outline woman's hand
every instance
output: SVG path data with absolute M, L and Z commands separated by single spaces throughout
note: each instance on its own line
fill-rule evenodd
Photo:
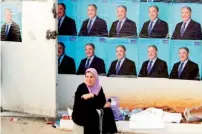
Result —
M 94 97 L 94 94 L 90 93 L 89 94 L 85 94 L 80 97 L 86 100 Z
M 111 107 L 111 103 L 110 102 L 106 102 L 106 105 L 105 103 L 104 108 L 108 108 Z

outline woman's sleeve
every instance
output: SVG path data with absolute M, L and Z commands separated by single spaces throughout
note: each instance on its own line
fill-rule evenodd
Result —
M 74 122 L 75 123 L 82 126 L 84 122 L 84 116 L 82 115 L 85 115 L 84 111 L 86 110 L 83 110 L 85 106 L 84 107 L 83 102 L 81 98 L 82 94 L 82 88 L 80 85 L 77 89 L 77 92 L 76 90 L 75 95 L 73 109 L 72 118 Z
M 96 106 L 94 107 L 99 108 L 103 108 L 106 102 L 106 98 L 102 88 L 101 89 L 98 95 L 94 95 L 94 98 L 93 98 Z
M 102 87 L 99 95 L 100 97 L 100 106 L 103 108 L 106 103 L 106 98 L 103 90 Z
M 78 111 L 76 110 L 82 109 L 82 105 L 81 96 L 82 96 L 81 87 L 79 86 L 76 91 L 75 94 L 74 103 L 73 110 L 75 110 Z
M 106 102 L 105 94 L 104 93 L 102 87 L 98 95 L 95 95 L 94 93 L 94 97 L 87 100 L 86 101 L 85 106 L 86 104 L 86 108 L 87 107 L 90 109 L 98 109 L 103 108 Z

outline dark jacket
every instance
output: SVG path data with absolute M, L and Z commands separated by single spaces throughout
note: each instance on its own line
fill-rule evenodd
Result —
M 162 20 L 158 19 L 153 28 L 150 34 L 150 37 L 148 33 L 148 29 L 150 22 L 150 20 L 144 23 L 143 27 L 140 33 L 139 37 L 144 38 L 166 38 L 168 37 L 168 33 L 169 29 L 168 31 L 168 26 L 167 22 L 166 22 Z
M 75 94 L 75 98 L 74 103 L 72 117 L 73 120 L 76 124 L 84 127 L 84 134 L 100 134 L 99 121 L 99 116 L 96 110 L 97 109 L 103 109 L 104 113 L 103 122 L 103 128 L 102 128 L 104 133 L 113 133 L 117 132 L 116 124 L 115 123 L 113 113 L 111 109 L 109 108 L 104 108 L 106 101 L 105 95 L 102 88 L 101 89 L 98 95 L 94 95 L 94 98 L 91 98 L 87 100 L 82 99 L 81 96 L 89 93 L 89 91 L 86 85 L 86 84 L 83 83 L 79 85 Z
M 96 56 L 95 56 L 90 65 L 89 68 L 93 68 L 97 70 L 98 74 L 106 74 L 105 65 L 104 60 Z M 77 74 L 85 74 L 86 68 L 85 70 L 85 66 L 87 59 L 87 58 L 83 59 L 82 59 L 80 63 L 79 67 L 77 71 Z
M 137 76 L 135 62 L 132 61 L 132 60 L 125 58 L 125 60 L 124 60 L 122 65 L 119 71 L 118 75 L 132 75 Z M 110 68 L 108 72 L 108 76 L 112 75 L 116 75 L 116 65 L 118 61 L 119 60 L 116 60 L 112 62 Z
M 96 17 L 96 19 L 92 26 L 91 30 L 88 34 L 88 28 L 87 30 L 89 19 L 85 20 L 83 23 L 79 33 L 79 36 L 105 36 L 103 37 L 108 36 L 108 33 L 106 21 L 98 17 Z
M 116 30 L 119 20 L 118 20 L 114 22 L 113 23 L 110 30 L 109 35 L 109 37 L 137 37 L 137 30 L 136 23 L 133 21 L 129 19 L 126 19 L 123 25 L 122 26 L 120 31 L 119 34 L 118 34 Z
M 202 40 L 202 36 L 201 25 L 197 22 L 193 20 L 191 20 L 185 31 L 184 35 L 181 38 L 181 33 L 180 33 L 182 25 L 183 25 L 183 22 L 178 23 L 175 28 L 174 32 L 172 36 L 172 39 L 188 40 Z
M 71 35 L 69 36 L 73 35 L 76 36 L 77 34 L 76 26 L 75 22 L 76 21 L 71 18 L 67 16 L 65 16 L 65 18 L 62 23 L 59 29 L 58 30 L 58 35 Z
M 157 58 L 149 74 L 148 73 L 147 69 L 149 62 L 149 60 L 145 61 L 142 66 L 139 74 L 139 77 L 146 77 L 161 78 L 168 78 L 168 70 L 167 63 L 164 61 L 158 58 Z
M 181 62 L 179 62 L 175 63 L 172 70 L 170 74 L 170 78 L 173 79 L 177 79 L 192 80 L 196 80 L 199 75 L 199 69 L 198 65 L 190 60 L 189 60 L 185 66 L 180 76 L 180 78 L 178 78 L 178 69 Z
M 18 42 L 22 42 L 20 29 L 19 25 L 14 22 L 12 22 L 10 27 L 9 32 L 6 38 L 6 30 L 5 32 L 6 28 L 6 24 L 3 25 L 1 29 L 1 41 L 11 41 Z
M 76 72 L 76 68 L 74 59 L 66 55 L 65 55 L 62 61 L 61 62 L 61 63 L 58 67 L 58 73 L 61 74 L 75 74 Z

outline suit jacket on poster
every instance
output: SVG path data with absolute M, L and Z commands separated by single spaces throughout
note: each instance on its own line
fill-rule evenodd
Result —
M 183 22 L 178 23 L 175 28 L 174 32 L 172 36 L 172 39 L 176 39 L 187 40 L 202 40 L 202 36 L 201 25 L 197 22 L 193 20 L 191 20 L 187 27 L 183 36 L 181 38 L 181 34 L 180 31 L 183 24 Z
M 104 60 L 98 57 L 94 56 L 94 58 L 91 63 L 89 67 L 89 68 L 93 68 L 97 70 L 98 74 L 106 74 L 105 65 Z M 77 71 L 77 74 L 85 74 L 86 68 L 85 70 L 85 66 L 87 59 L 87 58 L 83 59 L 82 59 L 80 63 L 79 67 Z
M 190 60 L 189 60 L 185 66 L 179 78 L 178 77 L 178 70 L 180 63 L 180 62 L 175 63 L 172 70 L 170 74 L 170 78 L 173 79 L 179 79 L 192 80 L 196 80 L 196 79 L 199 75 L 199 69 L 198 65 Z
M 139 37 L 144 38 L 167 38 L 168 34 L 168 26 L 167 22 L 163 21 L 159 19 L 158 19 L 153 28 L 149 37 L 148 30 L 148 29 L 150 22 L 150 20 L 144 23 L 143 27 L 140 33 Z
M 70 35 L 76 36 L 77 34 L 76 26 L 75 22 L 76 21 L 71 18 L 67 16 L 66 15 L 59 29 L 58 30 L 58 35 L 68 35 L 72 36 Z
M 18 42 L 22 42 L 20 29 L 19 25 L 14 22 L 12 22 L 10 27 L 9 32 L 6 38 L 6 30 L 5 32 L 6 28 L 6 24 L 3 25 L 1 29 L 1 41 L 11 41 Z
M 122 62 L 124 63 L 122 64 L 120 69 L 118 75 L 132 75 L 137 76 L 136 69 L 135 61 L 134 63 L 132 60 L 125 58 L 126 59 Z M 116 75 L 116 67 L 118 60 L 116 60 L 112 62 L 110 68 L 108 72 L 108 76 L 112 75 Z
M 157 58 L 149 74 L 148 73 L 147 69 L 149 62 L 149 60 L 145 61 L 142 66 L 139 74 L 139 77 L 146 77 L 161 78 L 168 78 L 168 70 L 167 63 L 164 61 L 158 58 Z
M 95 22 L 93 24 L 91 29 L 89 33 L 88 32 L 88 28 L 87 30 L 89 19 L 85 20 L 83 23 L 79 33 L 79 36 L 101 36 L 105 37 L 108 36 L 107 24 L 106 21 L 98 17 L 96 17 Z
M 113 23 L 110 30 L 109 35 L 109 37 L 137 37 L 137 30 L 136 23 L 133 21 L 129 19 L 126 19 L 123 25 L 122 26 L 120 31 L 119 34 L 118 34 L 116 30 L 119 20 L 118 20 L 114 22 Z
M 61 63 L 58 67 L 58 73 L 61 74 L 76 74 L 76 68 L 74 59 L 66 55 L 65 55 L 62 61 L 61 62 Z

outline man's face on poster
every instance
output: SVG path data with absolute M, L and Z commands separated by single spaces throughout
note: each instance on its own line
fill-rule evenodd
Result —
M 64 49 L 62 45 L 58 44 L 58 54 L 59 58 L 64 52 Z
M 97 12 L 96 8 L 93 6 L 88 6 L 88 16 L 91 20 L 92 19 L 96 16 Z
M 184 62 L 184 61 L 188 59 L 189 53 L 184 49 L 180 49 L 179 51 L 179 55 L 180 61 Z
M 154 60 L 157 56 L 157 52 L 155 48 L 151 47 L 149 47 L 148 50 L 148 56 L 150 60 Z
M 116 55 L 118 60 L 120 60 L 124 58 L 125 57 L 125 53 L 126 53 L 124 49 L 121 47 L 117 47 L 116 50 Z
M 186 8 L 182 8 L 181 13 L 182 20 L 185 22 L 189 20 L 191 18 L 191 14 L 190 10 Z
M 150 7 L 149 10 L 149 16 L 151 21 L 152 19 L 152 21 L 156 19 L 158 16 L 158 12 L 156 8 L 152 7 Z
M 63 6 L 62 5 L 58 5 L 58 17 L 60 18 L 64 16 L 65 12 L 65 10 Z
M 126 16 L 126 10 L 122 7 L 118 7 L 117 10 L 117 16 L 119 20 L 123 20 Z
M 94 48 L 92 46 L 88 45 L 86 45 L 85 50 L 86 56 L 89 58 L 93 56 L 94 54 Z
M 12 13 L 10 9 L 6 9 L 5 12 L 5 19 L 6 23 L 10 23 L 12 20 Z

